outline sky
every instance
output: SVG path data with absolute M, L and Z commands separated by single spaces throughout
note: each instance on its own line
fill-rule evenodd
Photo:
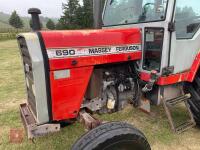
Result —
M 65 0 L 0 0 L 0 12 L 2 12 L 6 13 L 11 14 L 13 10 L 16 10 L 19 15 L 24 16 L 28 16 L 27 11 L 29 8 L 34 7 L 41 9 L 42 13 L 42 16 L 49 17 L 56 17 L 56 18 L 61 16 L 62 14 L 62 3 L 67 1 Z
M 0 12 L 2 12 L 6 13 L 11 14 L 13 10 L 15 10 L 17 11 L 19 15 L 24 16 L 28 16 L 27 11 L 29 8 L 34 7 L 40 8 L 42 12 L 42 16 L 49 17 L 55 17 L 57 18 L 61 16 L 62 14 L 62 3 L 68 1 L 66 0 L 0 0 Z M 184 2 L 181 4 L 188 4 L 188 6 L 192 5 L 194 6 L 195 4 L 193 3 L 199 0 L 178 0 Z M 196 9 L 197 13 L 198 11 L 200 12 L 199 6 L 197 4 Z M 81 1 L 83 0 L 79 0 Z

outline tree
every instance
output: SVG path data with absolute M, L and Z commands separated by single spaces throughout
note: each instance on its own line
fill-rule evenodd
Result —
M 82 22 L 81 23 L 84 29 L 85 28 L 92 28 L 93 26 L 93 1 L 89 0 L 83 0 L 83 10 L 82 8 L 83 12 L 82 14 L 83 18 L 81 20 Z
M 49 19 L 46 24 L 46 27 L 51 30 L 54 30 L 55 28 L 55 23 L 50 19 Z
M 80 28 L 78 19 L 78 15 L 77 14 L 79 13 L 77 13 L 81 6 L 80 7 L 79 0 L 68 0 L 66 4 L 63 4 L 63 16 L 61 16 L 61 20 L 60 18 L 59 23 L 62 27 L 62 28 L 67 29 L 76 29 Z
M 80 5 L 80 0 L 67 0 L 67 3 L 65 4 L 63 4 L 63 15 L 59 20 L 59 21 L 56 25 L 56 29 L 62 30 L 63 29 L 69 29 L 92 28 L 93 26 L 93 1 L 91 0 L 82 0 L 83 2 L 83 6 Z M 103 3 L 106 1 L 104 0 L 101 2 Z
M 23 28 L 24 26 L 23 22 L 19 16 L 16 11 L 14 11 L 11 16 L 9 20 L 9 24 L 15 28 L 19 29 L 17 28 Z

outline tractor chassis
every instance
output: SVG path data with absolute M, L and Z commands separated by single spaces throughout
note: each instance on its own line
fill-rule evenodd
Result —
M 79 120 L 84 126 L 87 130 L 90 130 L 95 128 L 103 123 L 103 122 L 99 120 L 93 116 L 88 113 L 84 111 L 81 111 L 79 114 L 80 120 Z
M 20 105 L 20 114 L 22 122 L 27 134 L 28 138 L 28 139 L 32 139 L 46 135 L 52 133 L 61 131 L 60 130 L 60 128 L 61 128 L 59 123 L 55 124 L 50 124 L 52 123 L 47 124 L 37 125 L 36 121 L 32 112 L 28 105 L 28 104 L 25 103 Z M 84 111 L 81 111 L 79 114 L 79 119 L 80 123 L 82 123 L 87 130 L 89 130 L 93 129 L 102 124 L 102 121 L 99 120 L 93 116 L 88 113 Z
M 20 113 L 22 121 L 28 137 L 28 139 L 33 139 L 37 137 L 40 137 L 46 135 L 50 133 L 52 133 L 60 131 L 60 124 L 49 124 L 37 125 L 36 121 L 32 113 L 29 108 L 29 106 L 25 103 L 20 105 Z

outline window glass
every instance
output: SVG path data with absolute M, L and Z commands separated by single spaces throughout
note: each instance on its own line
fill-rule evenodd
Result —
M 168 0 L 108 0 L 106 6 L 103 22 L 105 26 L 116 25 L 124 24 L 137 23 L 147 22 L 158 21 L 164 20 L 166 12 Z
M 178 39 L 183 38 L 192 38 L 199 28 L 200 26 L 200 0 L 177 0 L 176 9 L 175 19 L 176 25 L 176 35 Z

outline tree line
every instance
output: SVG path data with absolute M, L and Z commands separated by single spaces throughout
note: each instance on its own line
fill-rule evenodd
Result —
M 59 19 L 57 23 L 55 23 L 52 19 L 48 19 L 47 23 L 46 24 L 46 28 L 50 29 L 51 30 L 58 29 L 56 30 L 71 29 L 83 29 L 92 28 L 93 26 L 93 5 L 92 0 L 82 0 L 82 4 L 80 4 L 80 0 L 66 0 L 66 3 L 63 3 L 62 6 L 63 13 L 61 17 Z M 24 27 L 24 24 L 22 20 L 15 10 L 11 16 L 9 20 L 9 24 L 14 27 L 14 28 L 19 29 Z M 30 23 L 30 27 L 32 27 L 32 20 L 30 20 L 29 25 Z M 41 22 L 41 26 L 43 27 L 43 25 Z
M 59 20 L 56 26 L 57 29 L 74 29 L 91 28 L 93 25 L 93 7 L 92 0 L 83 0 L 83 5 L 80 5 L 80 0 L 68 0 L 67 3 L 63 4 L 63 14 Z

